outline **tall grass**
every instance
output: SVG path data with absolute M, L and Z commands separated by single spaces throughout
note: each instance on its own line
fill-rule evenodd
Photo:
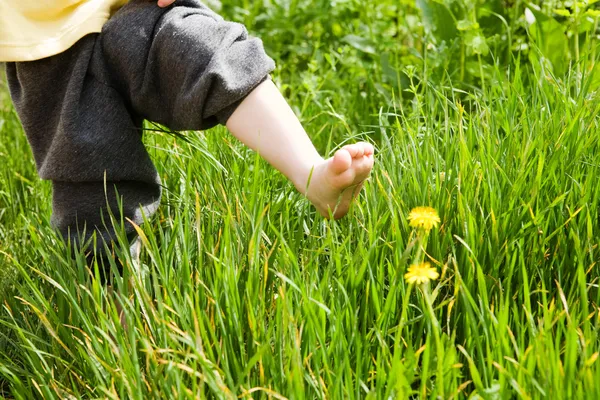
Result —
M 428 78 L 428 69 L 404 68 L 388 104 L 382 92 L 364 92 L 390 83 L 378 74 L 364 78 L 365 71 L 381 71 L 380 59 L 337 72 L 322 58 L 308 83 L 288 75 L 282 67 L 275 75 L 324 154 L 349 141 L 368 139 L 377 145 L 377 162 L 372 177 L 348 217 L 337 222 L 321 219 L 287 181 L 220 128 L 205 133 L 187 132 L 183 141 L 163 132 L 148 133 L 145 139 L 165 185 L 164 201 L 157 216 L 138 228 L 142 240 L 141 265 L 133 265 L 125 238 L 120 239 L 118 254 L 127 262 L 123 279 L 115 278 L 113 295 L 93 278 L 77 248 L 73 257 L 49 226 L 49 186 L 36 178 L 33 162 L 13 110 L 5 102 L 0 115 L 0 254 L 3 301 L 0 316 L 0 372 L 3 394 L 15 398 L 353 398 L 600 398 L 598 261 L 599 257 L 600 154 L 597 131 L 600 105 L 587 77 L 574 71 L 563 79 L 514 61 L 507 70 L 487 65 L 491 76 L 467 92 L 447 77 L 441 81 Z M 426 291 L 406 285 L 403 276 L 414 257 L 415 236 L 406 219 L 411 208 L 422 205 L 436 207 L 443 223 L 428 237 L 427 258 L 442 274 L 430 287 L 434 318 L 428 313 Z M 123 304 L 126 325 L 121 323 L 115 302 Z M 346 83 L 343 91 L 327 87 Z

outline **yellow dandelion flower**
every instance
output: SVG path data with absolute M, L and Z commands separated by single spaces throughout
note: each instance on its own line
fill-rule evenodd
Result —
M 435 209 L 431 207 L 417 207 L 412 209 L 408 217 L 410 222 L 410 226 L 416 228 L 421 228 L 427 231 L 431 230 L 433 227 L 437 227 L 440 222 L 440 219 Z
M 435 280 L 440 276 L 436 269 L 430 266 L 431 263 L 425 262 L 418 264 L 414 264 L 408 268 L 408 270 L 404 277 L 407 283 L 412 284 L 420 284 L 427 283 L 431 280 Z

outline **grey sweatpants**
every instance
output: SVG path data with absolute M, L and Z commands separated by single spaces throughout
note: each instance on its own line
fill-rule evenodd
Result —
M 118 213 L 117 192 L 122 201 L 123 214 L 138 224 L 157 209 L 162 194 L 159 177 L 142 143 L 142 123 L 144 119 L 160 123 L 174 130 L 203 130 L 226 121 L 246 95 L 267 78 L 275 64 L 265 53 L 260 39 L 249 37 L 243 25 L 226 21 L 196 0 L 179 0 L 164 10 L 148 0 L 134 0 L 118 11 L 106 24 L 100 34 L 89 34 L 63 53 L 38 61 L 7 64 L 7 74 L 11 95 L 32 149 L 40 177 L 53 182 L 53 208 L 52 223 L 64 236 L 78 242 L 85 227 L 86 237 L 96 230 L 106 242 L 112 240 L 114 232 L 106 211 L 109 206 L 114 214 Z

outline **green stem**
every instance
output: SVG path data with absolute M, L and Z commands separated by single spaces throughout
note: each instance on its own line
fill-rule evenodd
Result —
M 407 310 L 411 293 L 414 284 L 409 284 L 405 293 L 403 297 L 402 309 L 399 323 L 396 331 L 395 338 L 393 358 L 392 365 L 397 365 L 400 361 L 402 354 L 401 348 L 402 338 L 403 329 L 406 321 Z
M 439 320 L 438 322 L 434 312 L 432 304 L 431 295 L 429 291 L 429 283 L 421 285 L 422 291 L 428 311 L 436 345 L 437 361 L 437 382 L 436 386 L 440 389 L 442 398 L 444 398 L 444 373 L 443 369 L 444 351 L 441 341 Z
M 479 67 L 481 79 L 481 86 L 483 95 L 485 96 L 486 91 L 485 78 L 484 74 L 482 61 L 481 59 L 481 55 L 477 54 L 478 59 Z
M 402 334 L 402 330 L 403 330 L 406 319 L 407 310 L 409 302 L 410 296 L 413 286 L 413 284 L 409 284 L 404 296 L 403 301 L 401 314 L 397 332 L 396 337 L 397 338 L 396 342 L 397 344 Z
M 413 262 L 413 264 L 418 264 L 424 262 L 428 239 L 428 232 L 421 229 L 420 229 L 418 233 L 418 245 L 416 253 Z

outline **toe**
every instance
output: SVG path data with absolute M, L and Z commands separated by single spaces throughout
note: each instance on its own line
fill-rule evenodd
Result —
M 361 181 L 367 178 L 371 171 L 373 166 L 373 157 L 369 156 L 365 156 L 360 159 L 354 161 L 353 166 L 355 170 L 356 174 L 356 179 Z
M 358 145 L 359 144 L 349 144 L 351 145 L 346 145 L 342 147 L 342 149 L 348 151 L 352 158 L 354 158 L 358 156 L 360 149 Z
M 331 163 L 331 168 L 335 174 L 340 174 L 344 172 L 349 169 L 352 163 L 352 157 L 350 152 L 346 149 L 341 149 L 335 153 Z
M 344 146 L 343 149 L 347 150 L 353 158 L 358 158 L 362 157 L 366 155 L 374 155 L 374 149 L 373 145 L 367 142 L 360 142 Z
M 353 157 L 356 159 L 359 159 L 363 157 L 365 153 L 365 151 L 363 143 L 359 143 L 357 144 L 356 145 L 357 149 L 356 153 Z

